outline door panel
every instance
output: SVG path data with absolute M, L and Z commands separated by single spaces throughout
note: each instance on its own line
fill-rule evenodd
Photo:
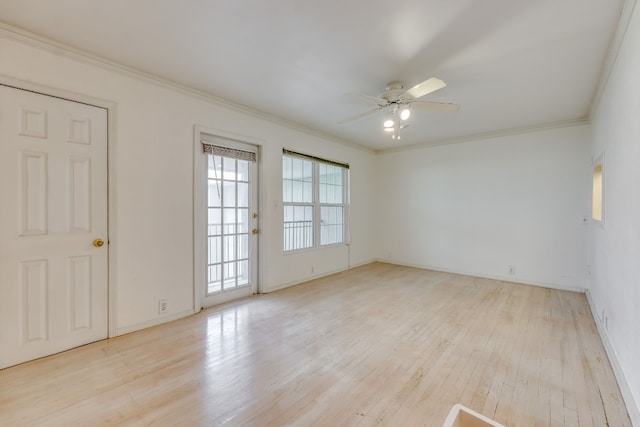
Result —
M 207 194 L 207 267 L 205 293 L 203 302 L 206 307 L 250 295 L 257 292 L 257 161 L 234 157 L 234 150 L 247 151 L 256 154 L 257 148 L 251 145 L 215 139 L 210 144 L 223 144 L 226 148 L 217 153 L 206 154 L 207 180 L 208 189 Z
M 0 369 L 108 337 L 108 252 L 106 246 L 96 247 L 91 243 L 97 238 L 107 241 L 107 113 L 105 109 L 56 98 L 0 85 L 0 233 L 0 365 Z

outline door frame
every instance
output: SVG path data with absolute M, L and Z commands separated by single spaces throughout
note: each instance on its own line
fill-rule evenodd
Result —
M 107 254 L 108 272 L 107 284 L 108 290 L 107 314 L 108 318 L 108 338 L 118 336 L 117 330 L 116 289 L 116 243 L 113 238 L 116 234 L 116 160 L 116 118 L 117 104 L 111 101 L 86 95 L 63 89 L 56 88 L 0 74 L 0 84 L 6 86 L 64 100 L 75 102 L 105 109 L 107 113 L 107 222 L 107 236 L 108 250 Z
M 194 174 L 193 191 L 193 289 L 194 313 L 199 312 L 203 309 L 206 278 L 207 239 L 205 238 L 207 227 L 206 213 L 207 199 L 207 163 L 202 151 L 202 139 L 204 135 L 217 137 L 252 145 L 257 147 L 257 164 L 258 168 L 257 203 L 256 211 L 258 212 L 257 227 L 260 231 L 264 222 L 262 217 L 263 205 L 261 194 L 263 194 L 263 161 L 262 157 L 264 141 L 257 138 L 195 124 L 194 129 L 193 152 L 193 168 Z M 256 271 L 257 275 L 256 293 L 262 293 L 262 269 L 261 254 L 263 254 L 263 244 L 262 233 L 260 232 L 257 241 Z

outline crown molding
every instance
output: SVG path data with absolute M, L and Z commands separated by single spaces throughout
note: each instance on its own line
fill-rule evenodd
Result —
M 144 71 L 104 58 L 35 33 L 30 32 L 0 21 L 0 37 L 18 42 L 22 44 L 114 72 L 184 94 L 219 106 L 231 110 L 292 129 L 312 136 L 321 138 L 351 148 L 370 153 L 375 153 L 373 149 L 302 124 L 235 102 L 205 91 L 191 87 L 157 75 Z
M 528 126 L 485 132 L 475 133 L 464 136 L 444 139 L 384 149 L 376 150 L 376 154 L 385 154 L 419 149 L 430 148 L 441 146 L 473 141 L 477 141 L 513 135 L 519 135 L 543 131 L 589 124 L 588 117 L 583 118 Z
M 402 146 L 377 149 L 370 148 L 360 144 L 266 112 L 240 104 L 208 92 L 198 89 L 104 58 L 35 33 L 30 32 L 0 21 L 0 37 L 18 42 L 22 44 L 114 72 L 203 100 L 221 107 L 289 128 L 308 135 L 321 138 L 363 152 L 381 154 L 426 148 L 518 134 L 522 134 L 578 125 L 587 124 L 594 113 L 615 62 L 636 4 L 636 0 L 625 0 L 619 24 L 600 78 L 598 86 L 587 117 L 571 120 L 478 133 Z
M 608 53 L 602 68 L 595 93 L 589 111 L 589 119 L 594 116 L 598 108 L 603 93 L 608 84 L 611 74 L 616 63 L 620 50 L 625 38 L 630 22 L 635 10 L 637 0 L 625 0 L 616 31 L 610 45 Z

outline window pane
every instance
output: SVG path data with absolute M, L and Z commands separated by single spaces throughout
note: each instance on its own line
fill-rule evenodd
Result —
M 236 233 L 249 233 L 249 210 L 242 208 L 237 210 L 237 228 Z
M 333 193 L 334 201 L 333 203 L 339 204 L 343 204 L 343 189 L 342 185 L 334 185 L 333 190 L 334 188 L 334 195 Z
M 223 289 L 227 289 L 236 287 L 236 262 L 231 262 L 229 263 L 224 263 L 222 268 L 223 272 Z
M 319 164 L 319 180 L 320 184 L 326 183 L 328 181 L 326 180 L 327 174 L 327 167 L 330 165 L 323 164 Z
M 311 223 L 313 219 L 313 210 L 311 206 L 296 206 L 295 209 L 294 214 L 297 219 L 300 220 Z
M 238 286 L 245 285 L 249 283 L 249 265 L 248 261 L 239 261 L 237 264 L 237 273 L 236 271 L 237 279 L 237 284 Z
M 219 180 L 211 180 L 210 178 L 208 185 L 208 206 L 213 207 L 217 207 L 221 206 L 221 187 L 220 189 L 221 181 Z
M 247 183 L 238 183 L 237 186 L 237 206 L 240 207 L 248 207 L 249 205 L 249 184 Z
M 326 245 L 340 243 L 344 241 L 343 229 L 344 211 L 343 207 L 324 206 L 321 207 L 320 242 L 321 245 Z
M 221 179 L 222 175 L 222 159 L 220 156 L 216 156 L 208 155 L 208 178 L 213 179 Z
M 292 158 L 287 156 L 283 156 L 283 179 L 290 180 L 292 179 L 292 168 L 293 170 L 292 162 Z
M 221 255 L 221 250 L 220 252 L 221 247 L 220 244 L 221 240 L 220 236 L 208 237 L 208 249 L 209 257 L 208 264 L 214 264 L 222 262 Z
M 602 161 L 596 164 L 593 170 L 592 200 L 592 219 L 599 221 L 603 221 L 603 166 Z
M 222 230 L 221 227 L 221 208 L 208 208 L 208 235 L 220 235 Z
M 249 178 L 250 162 L 245 160 L 237 160 L 237 180 L 240 181 L 248 182 Z
M 227 157 L 223 158 L 223 179 L 236 180 L 236 159 L 230 158 L 225 158 Z
M 233 261 L 237 259 L 236 254 L 236 235 L 230 236 L 223 236 L 223 253 L 224 261 Z
M 237 244 L 238 246 L 237 251 L 237 255 L 238 259 L 248 259 L 248 253 L 249 255 L 248 246 L 248 234 L 240 234 L 242 235 L 237 235 Z
M 296 180 L 300 180 L 302 179 L 304 174 L 303 171 L 304 167 L 303 166 L 303 160 L 298 158 L 292 158 L 292 179 Z
M 285 206 L 284 237 L 284 244 L 285 250 L 294 250 L 313 247 L 313 206 L 307 206 L 293 205 L 295 206 Z
M 284 219 L 285 223 L 288 222 L 293 221 L 293 206 L 287 205 L 285 205 L 284 208 Z
M 297 203 L 311 203 L 313 198 L 313 162 L 299 158 L 283 156 L 283 201 Z
M 342 177 L 344 172 L 343 168 L 327 165 L 320 165 L 319 187 L 320 203 L 338 204 L 342 204 L 343 200 Z
M 236 234 L 236 210 L 233 208 L 223 208 L 223 231 L 225 235 L 230 234 Z
M 293 200 L 293 188 L 292 181 L 288 179 L 284 179 L 283 182 L 283 201 L 286 202 L 292 202 Z
M 313 183 L 311 182 L 304 182 L 303 185 L 303 196 L 301 202 L 306 203 L 312 203 L 313 201 Z
M 221 267 L 220 263 L 215 265 L 210 265 L 208 268 L 208 285 L 207 294 L 209 295 L 222 289 L 221 272 Z
M 313 173 L 313 162 L 305 160 L 303 160 L 304 170 L 303 180 L 310 182 L 312 181 Z
M 293 181 L 292 183 L 293 193 L 291 202 L 304 202 L 303 191 L 303 184 L 305 184 L 301 181 Z
M 223 202 L 224 206 L 235 206 L 236 202 L 236 183 L 233 181 L 223 181 Z

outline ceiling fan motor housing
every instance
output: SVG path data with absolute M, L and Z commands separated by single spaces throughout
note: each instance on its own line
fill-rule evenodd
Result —
M 393 81 L 389 82 L 385 88 L 385 92 L 380 95 L 379 97 L 385 100 L 390 104 L 397 103 L 401 100 L 401 96 L 404 92 L 403 87 L 404 89 L 404 84 L 399 81 Z

